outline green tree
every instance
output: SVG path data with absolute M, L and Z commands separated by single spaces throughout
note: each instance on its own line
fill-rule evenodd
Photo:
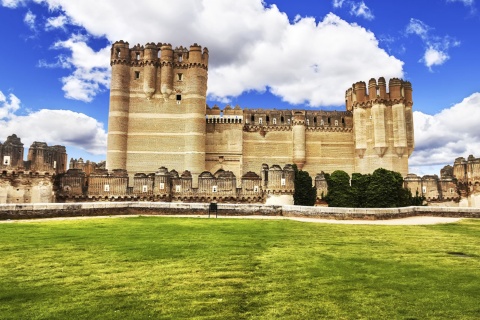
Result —
M 326 195 L 325 199 L 330 207 L 355 207 L 355 200 L 353 196 L 352 189 L 350 185 L 350 177 L 345 171 L 339 170 L 335 170 L 331 175 L 326 173 L 325 177 L 327 182 L 328 190 L 327 197 Z
M 316 188 L 313 186 L 312 179 L 307 171 L 298 170 L 297 166 L 294 163 L 293 168 L 295 173 L 294 186 L 295 190 L 293 196 L 295 205 L 312 206 L 316 203 Z
M 370 183 L 366 191 L 366 207 L 375 208 L 373 207 L 379 208 L 396 207 L 410 205 L 411 199 L 411 193 L 403 187 L 403 179 L 400 173 L 380 168 L 373 172 Z
M 367 174 L 353 173 L 351 180 L 352 194 L 355 207 L 362 208 L 366 208 L 366 191 L 370 183 L 371 179 L 371 175 Z

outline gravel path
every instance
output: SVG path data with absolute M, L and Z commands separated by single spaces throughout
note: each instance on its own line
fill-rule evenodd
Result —
M 458 222 L 462 218 L 435 217 L 427 216 L 410 217 L 406 218 L 386 220 L 344 220 L 324 219 L 297 217 L 269 216 L 218 216 L 218 218 L 225 219 L 248 219 L 271 220 L 292 220 L 304 222 L 318 223 L 341 224 L 374 225 L 426 225 Z M 134 217 L 138 217 L 138 215 L 117 215 L 113 216 L 93 216 L 71 217 L 48 218 L 38 219 L 12 220 L 2 220 L 0 223 L 21 223 L 50 221 L 63 220 L 75 220 L 117 218 Z M 208 215 L 158 215 L 157 217 L 173 217 L 208 218 Z M 144 217 L 149 217 L 149 215 Z

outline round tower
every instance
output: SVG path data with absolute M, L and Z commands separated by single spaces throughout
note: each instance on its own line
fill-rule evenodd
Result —
M 129 95 L 130 77 L 130 68 L 129 64 L 130 60 L 129 46 L 128 42 L 118 41 L 113 44 L 111 50 L 111 64 L 112 70 L 110 92 L 110 101 L 108 127 L 107 153 L 106 168 L 110 170 L 115 169 L 126 169 L 127 134 L 128 128 Z
M 297 165 L 298 169 L 301 170 L 306 162 L 306 140 L 305 133 L 306 135 L 305 116 L 305 111 L 296 111 L 293 115 L 292 131 L 293 133 L 293 163 Z
M 401 80 L 395 78 L 390 80 L 389 85 L 390 92 L 390 96 L 392 103 L 393 136 L 393 144 L 395 151 L 399 157 L 403 156 L 405 152 L 407 147 L 406 124 L 405 112 L 404 95 L 404 89 Z
M 148 100 L 152 97 L 155 92 L 156 88 L 156 78 L 158 62 L 158 51 L 157 46 L 153 43 L 147 43 L 144 50 L 144 82 L 143 86 L 145 95 Z
M 184 59 L 179 65 L 181 69 L 174 71 L 180 73 L 186 73 L 185 77 L 182 81 L 177 77 L 178 82 L 184 82 L 183 91 L 177 93 L 177 102 L 184 111 L 185 119 L 185 168 L 191 172 L 195 185 L 197 182 L 197 178 L 202 172 L 206 170 L 205 162 L 206 146 L 206 122 L 205 118 L 206 110 L 207 75 L 208 67 L 208 51 L 205 47 L 203 54 L 201 46 L 195 44 L 191 45 L 188 54 L 188 59 Z
M 171 44 L 163 44 L 161 47 L 160 66 L 161 64 L 161 92 L 164 98 L 164 99 L 168 99 L 172 93 L 173 87 L 173 52 Z

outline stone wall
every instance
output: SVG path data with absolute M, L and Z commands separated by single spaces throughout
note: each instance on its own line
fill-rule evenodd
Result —
M 480 218 L 480 209 L 476 208 L 423 207 L 388 208 L 374 209 L 342 208 L 310 207 L 284 205 L 240 204 L 218 204 L 218 214 L 224 216 L 260 215 L 271 216 L 305 217 L 344 220 L 348 219 L 383 220 L 416 216 L 458 217 L 469 218 Z M 208 215 L 209 204 L 199 203 L 176 203 L 154 202 L 99 202 L 95 203 L 55 204 L 6 204 L 0 205 L 0 220 L 13 219 L 20 219 L 64 217 L 119 215 Z

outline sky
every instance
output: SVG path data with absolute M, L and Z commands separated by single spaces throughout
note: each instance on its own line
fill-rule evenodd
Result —
M 478 0 L 405 0 L 401 1 L 311 0 L 135 0 L 0 0 L 0 142 L 15 132 L 27 148 L 35 141 L 66 145 L 69 157 L 98 161 L 105 160 L 108 121 L 111 43 L 120 40 L 128 41 L 130 45 L 162 42 L 184 47 L 196 43 L 208 48 L 210 53 L 207 105 L 239 105 L 243 108 L 255 108 L 345 110 L 344 100 L 345 92 L 353 83 L 381 77 L 398 77 L 413 83 L 415 149 L 409 161 L 411 174 L 438 174 L 443 165 L 452 164 L 456 157 L 480 156 L 480 13 Z

